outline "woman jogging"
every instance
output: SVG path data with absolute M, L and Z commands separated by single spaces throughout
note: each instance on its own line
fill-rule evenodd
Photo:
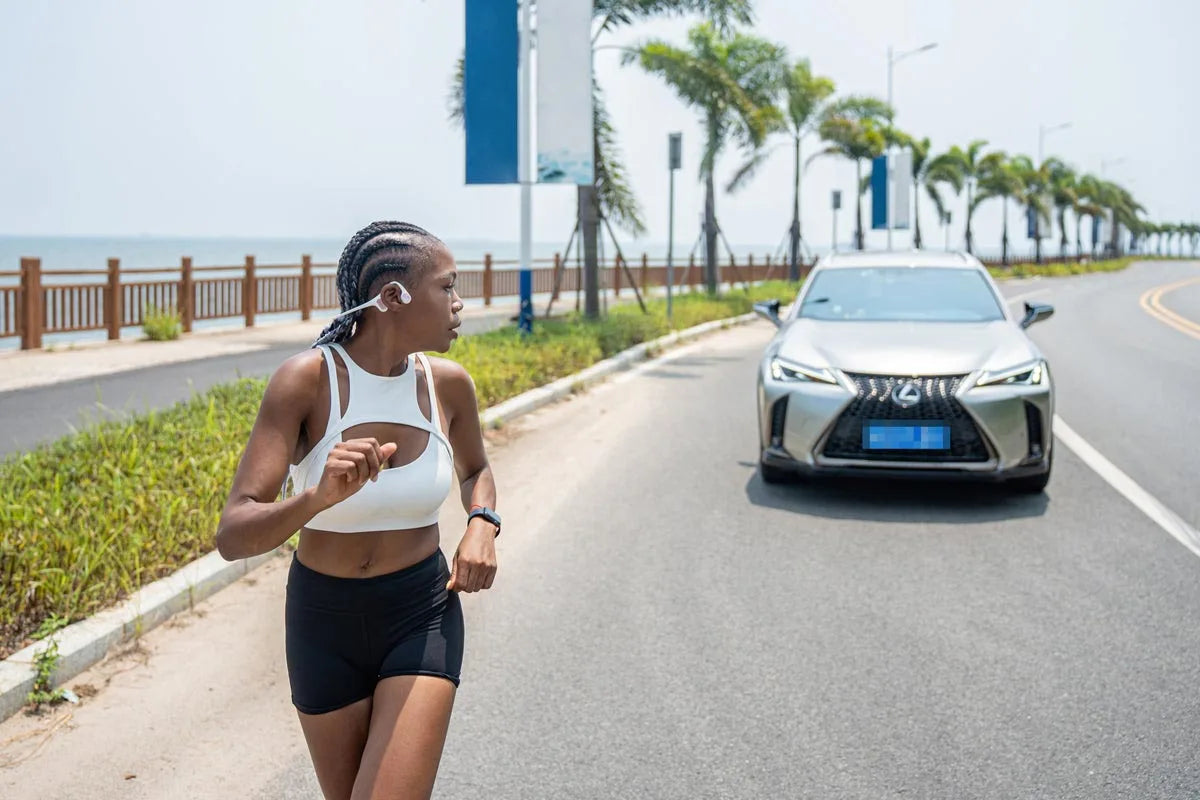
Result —
M 457 362 L 424 356 L 425 351 L 446 352 L 456 337 L 462 303 L 455 290 L 456 268 L 452 255 L 439 239 L 412 224 L 376 221 L 348 242 L 338 264 L 337 281 L 341 312 L 310 350 L 287 359 L 271 376 L 215 535 L 221 556 L 233 560 L 271 551 L 300 529 L 299 545 L 291 563 L 286 592 L 286 657 L 292 698 L 325 798 L 428 798 L 431 794 L 448 727 L 463 655 L 463 617 L 457 594 L 491 588 L 496 571 L 494 540 L 500 530 L 495 485 L 483 444 L 473 380 Z M 456 473 L 469 522 L 449 566 L 440 549 L 438 511 L 449 493 Z

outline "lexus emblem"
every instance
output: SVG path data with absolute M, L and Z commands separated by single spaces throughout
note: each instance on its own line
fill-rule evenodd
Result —
M 922 398 L 921 389 L 914 383 L 910 381 L 899 385 L 894 388 L 891 394 L 892 401 L 902 408 L 909 408 L 918 404 Z

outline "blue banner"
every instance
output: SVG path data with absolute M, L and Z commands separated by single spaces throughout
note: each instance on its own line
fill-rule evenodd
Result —
M 1027 234 L 1027 238 L 1032 240 L 1037 238 L 1037 216 L 1033 207 L 1029 206 L 1026 210 Z
M 886 230 L 888 226 L 887 156 L 883 155 L 873 159 L 870 183 L 872 198 L 872 215 L 871 228 L 878 230 Z
M 517 0 L 466 0 L 466 44 L 464 62 L 464 123 L 466 138 L 466 157 L 465 172 L 467 184 L 509 184 L 518 182 L 518 94 L 519 40 Z

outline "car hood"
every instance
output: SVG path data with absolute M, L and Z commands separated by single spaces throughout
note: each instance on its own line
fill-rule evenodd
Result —
M 886 375 L 930 375 L 965 374 L 978 369 L 1005 369 L 1039 357 L 1038 351 L 1022 330 L 1007 320 L 977 323 L 881 322 L 855 322 L 796 319 L 781 332 L 778 356 L 812 367 L 834 367 L 847 372 Z

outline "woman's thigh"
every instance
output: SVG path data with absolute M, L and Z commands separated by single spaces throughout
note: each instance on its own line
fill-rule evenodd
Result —
M 358 774 L 371 723 L 373 699 L 369 697 L 343 708 L 325 713 L 313 715 L 298 712 L 300 722 L 323 795 L 328 800 L 349 800 Z
M 431 795 L 446 737 L 456 689 L 454 683 L 445 678 L 422 675 L 400 675 L 380 680 L 375 690 L 368 734 L 351 800 L 426 800 Z

